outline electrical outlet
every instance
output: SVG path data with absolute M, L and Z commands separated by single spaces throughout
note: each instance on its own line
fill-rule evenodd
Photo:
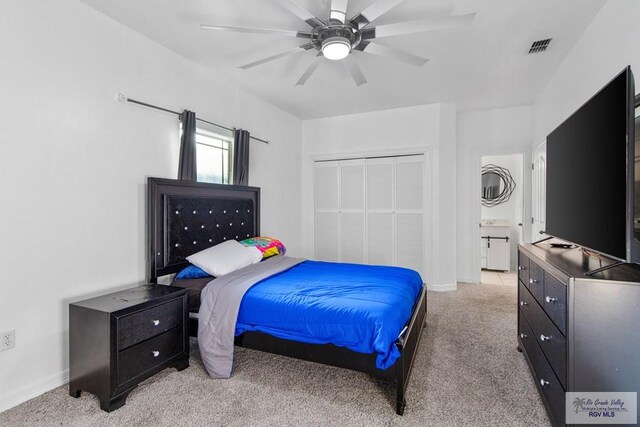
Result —
M 5 350 L 11 349 L 15 347 L 15 330 L 9 330 L 11 331 L 7 331 L 0 334 L 0 351 Z

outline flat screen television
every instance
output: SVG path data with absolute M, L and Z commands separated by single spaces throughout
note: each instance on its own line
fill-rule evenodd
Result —
M 640 262 L 640 242 L 634 228 L 635 204 L 634 174 L 635 143 L 634 139 L 635 101 L 634 78 L 629 66 L 602 89 L 559 126 L 547 137 L 546 202 L 546 233 L 550 235 L 626 262 Z

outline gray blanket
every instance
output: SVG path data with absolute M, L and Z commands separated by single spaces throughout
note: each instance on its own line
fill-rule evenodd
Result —
M 207 371 L 212 378 L 228 378 L 232 375 L 233 369 L 235 329 L 241 301 L 244 295 L 254 284 L 273 275 L 289 269 L 305 260 L 283 256 L 275 256 L 262 262 L 246 267 L 213 280 L 204 288 L 201 294 L 201 304 L 198 317 L 198 343 L 203 362 Z

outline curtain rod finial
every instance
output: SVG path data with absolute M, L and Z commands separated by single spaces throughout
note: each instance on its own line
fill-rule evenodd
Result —
M 127 101 L 128 99 L 124 94 L 120 93 L 119 93 L 115 95 L 115 100 L 118 102 L 123 103 Z

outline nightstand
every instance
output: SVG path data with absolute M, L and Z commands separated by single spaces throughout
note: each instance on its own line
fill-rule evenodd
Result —
M 127 396 L 140 382 L 168 367 L 174 367 L 181 371 L 189 366 L 189 349 L 187 296 L 186 289 L 160 285 L 145 285 L 69 304 L 69 373 L 70 377 L 69 392 L 72 397 L 79 397 L 82 390 L 89 392 L 99 397 L 101 409 L 109 412 L 124 405 Z

